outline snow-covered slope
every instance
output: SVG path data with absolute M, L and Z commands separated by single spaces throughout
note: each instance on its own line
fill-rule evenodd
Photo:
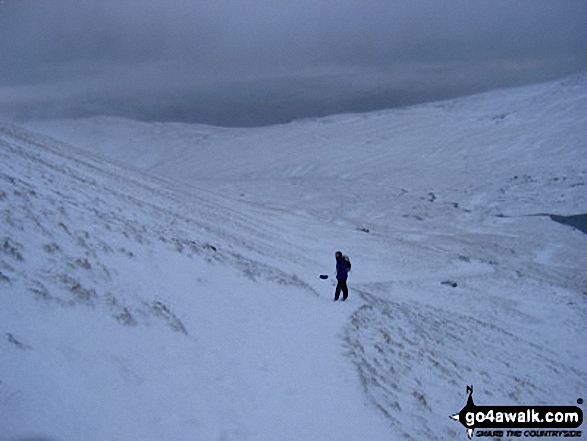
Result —
M 548 214 L 566 215 L 587 213 L 587 76 L 577 76 L 567 80 L 393 111 L 341 116 L 256 129 L 231 129 L 175 124 L 148 124 L 112 118 L 29 123 L 30 127 L 81 148 L 14 126 L 0 126 L 0 285 L 3 307 L 0 311 L 0 439 L 128 439 L 279 440 L 464 439 L 463 427 L 447 418 L 465 404 L 465 386 L 473 383 L 479 404 L 574 404 L 586 389 L 587 254 L 587 236 L 576 229 L 553 222 Z M 332 303 L 333 284 L 317 279 L 318 273 L 331 273 L 336 248 L 352 256 L 351 295 L 347 304 Z
M 493 180 L 497 173 L 508 178 L 514 169 L 518 175 L 536 171 L 536 166 L 551 168 L 554 162 L 564 165 L 581 163 L 584 157 L 582 134 L 587 121 L 587 73 L 556 82 L 496 91 L 464 98 L 393 110 L 296 121 L 289 124 L 258 128 L 236 129 L 187 124 L 163 123 L 145 123 L 113 117 L 101 117 L 85 119 L 29 122 L 29 127 L 115 160 L 185 181 L 206 179 L 221 180 L 308 178 L 326 178 L 341 177 L 362 180 L 368 172 L 368 180 L 406 186 L 446 183 L 469 183 L 484 176 Z
M 305 212 L 326 220 L 350 218 L 354 224 L 367 227 L 375 221 L 381 225 L 397 224 L 402 216 L 425 218 L 426 212 L 405 212 L 406 203 L 397 203 L 398 196 L 404 199 L 435 198 L 435 207 L 442 204 L 506 215 L 522 215 L 554 211 L 562 215 L 576 214 L 585 208 L 585 192 L 571 181 L 586 171 L 587 129 L 587 73 L 549 83 L 496 91 L 460 99 L 380 112 L 298 121 L 285 125 L 252 129 L 234 129 L 182 124 L 151 124 L 107 117 L 86 119 L 30 122 L 29 127 L 70 142 L 99 155 L 155 173 L 235 197 Z M 561 201 L 560 190 L 565 190 L 565 200 Z
M 351 310 L 334 310 L 301 275 L 306 275 L 308 260 L 284 236 L 296 237 L 283 214 L 278 222 L 271 210 L 240 211 L 238 203 L 221 205 L 215 197 L 194 191 L 187 194 L 168 184 L 103 162 L 50 139 L 10 126 L 0 127 L 0 216 L 0 277 L 2 304 L 0 311 L 0 439 L 145 439 L 326 439 L 361 432 L 364 423 L 383 436 L 387 430 L 384 420 L 365 409 L 365 400 L 337 338 Z M 337 405 L 342 402 L 351 414 L 340 420 Z

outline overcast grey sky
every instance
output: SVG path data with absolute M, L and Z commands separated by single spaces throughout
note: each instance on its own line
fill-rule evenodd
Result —
M 0 7 L 0 112 L 19 118 L 113 114 L 145 120 L 202 122 L 225 125 L 262 125 L 341 112 L 373 110 L 461 95 L 493 88 L 547 80 L 587 70 L 587 0 L 164 0 L 5 0 Z

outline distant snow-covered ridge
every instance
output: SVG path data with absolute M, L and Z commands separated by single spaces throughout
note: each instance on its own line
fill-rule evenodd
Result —
M 496 174 L 521 174 L 545 165 L 563 167 L 581 164 L 584 157 L 585 128 L 587 124 L 587 73 L 548 83 L 494 91 L 474 96 L 386 111 L 344 115 L 296 121 L 289 124 L 260 128 L 232 129 L 190 124 L 166 123 L 144 123 L 115 117 L 100 117 L 85 119 L 28 122 L 29 127 L 112 159 L 182 181 L 229 179 L 233 180 L 341 177 L 359 179 L 367 175 L 372 180 L 406 186 L 433 185 L 468 182 L 472 177 L 490 179 Z

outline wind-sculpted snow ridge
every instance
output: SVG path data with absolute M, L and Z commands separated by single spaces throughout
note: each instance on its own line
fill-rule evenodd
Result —
M 142 302 L 133 313 L 116 293 L 116 275 L 104 260 L 111 259 L 126 263 L 136 261 L 145 248 L 152 252 L 161 246 L 204 262 L 224 262 L 236 267 L 249 277 L 262 277 L 312 290 L 295 276 L 286 274 L 255 258 L 262 255 L 272 257 L 280 252 L 269 244 L 274 238 L 263 232 L 256 221 L 207 199 L 179 193 L 154 180 L 103 162 L 50 139 L 12 126 L 1 126 L 0 133 L 2 162 L 0 196 L 4 229 L 1 236 L 1 275 L 5 283 L 25 283 L 29 291 L 42 298 L 64 305 L 84 304 L 95 307 L 98 303 L 108 306 L 114 317 L 126 324 L 135 323 L 140 316 L 153 315 L 174 323 L 173 328 L 186 332 L 169 310 L 162 314 L 160 303 Z M 223 246 L 212 245 L 219 241 Z

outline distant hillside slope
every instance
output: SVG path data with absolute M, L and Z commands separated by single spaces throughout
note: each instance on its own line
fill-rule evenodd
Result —
M 30 127 L 109 158 L 183 181 L 218 179 L 245 180 L 255 179 L 330 178 L 337 177 L 361 179 L 368 175 L 370 180 L 405 186 L 439 185 L 444 182 L 459 184 L 473 179 L 490 179 L 496 175 L 523 174 L 538 167 L 562 167 L 585 164 L 587 113 L 587 74 L 549 83 L 494 91 L 469 97 L 386 111 L 335 116 L 255 129 L 229 129 L 198 125 L 146 123 L 107 117 L 85 119 L 30 122 Z

